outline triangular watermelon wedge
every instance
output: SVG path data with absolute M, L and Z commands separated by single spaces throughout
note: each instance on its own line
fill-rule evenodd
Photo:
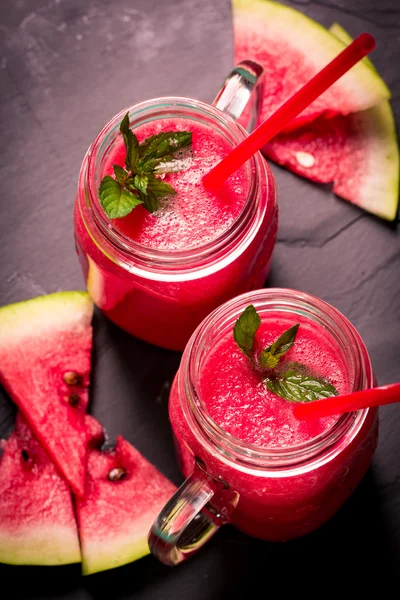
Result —
M 76 508 L 82 555 L 82 570 L 85 575 L 121 566 L 138 559 L 149 553 L 147 535 L 156 517 L 161 509 L 176 490 L 175 486 L 170 482 L 132 446 L 121 437 L 117 437 L 116 449 L 102 452 L 93 448 L 89 453 L 85 498 L 76 500 Z
M 265 94 L 262 109 L 262 121 L 266 118 L 313 76 L 343 50 L 346 44 L 331 34 L 323 27 L 297 10 L 270 0 L 232 0 L 235 47 L 235 64 L 245 59 L 253 59 L 261 64 L 265 71 Z M 367 109 L 390 97 L 390 91 L 377 73 L 363 62 L 356 65 L 296 118 L 291 123 L 287 130 L 299 127 L 321 115 L 330 116 L 337 114 L 347 114 Z
M 27 420 L 35 436 L 57 466 L 78 497 L 84 495 L 84 486 L 87 454 L 84 415 L 88 402 L 88 392 L 92 338 L 91 322 L 93 311 L 93 304 L 88 294 L 81 292 L 64 292 L 40 297 L 0 308 L 0 380 Z
M 70 489 L 38 442 L 34 439 L 29 427 L 21 416 L 17 415 L 15 430 L 3 447 L 3 454 L 0 460 L 0 562 L 8 564 L 41 565 L 60 565 L 81 562 L 81 556 L 78 535 Z
M 384 100 L 379 105 L 358 113 L 326 119 L 322 117 L 295 131 L 278 135 L 263 148 L 263 153 L 269 158 L 299 175 L 320 183 L 333 183 L 333 191 L 339 196 L 384 219 L 393 220 L 397 213 L 399 197 L 399 152 L 393 115 L 389 102 Z M 336 23 L 330 30 L 346 43 L 351 43 L 351 37 Z M 376 72 L 371 62 L 367 60 L 366 65 L 372 71 Z

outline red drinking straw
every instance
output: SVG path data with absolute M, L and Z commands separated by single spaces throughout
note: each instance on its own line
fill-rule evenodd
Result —
M 294 414 L 297 419 L 309 421 L 313 419 L 345 413 L 354 411 L 365 408 L 400 402 L 400 383 L 393 384 L 355 392 L 347 395 L 333 397 L 313 402 L 301 403 L 295 405 L 294 410 Z
M 203 185 L 210 188 L 219 186 L 233 173 L 285 127 L 291 121 L 352 67 L 375 48 L 375 41 L 372 35 L 363 32 L 346 48 L 335 58 L 290 98 L 274 113 L 256 129 L 227 156 L 203 177 Z

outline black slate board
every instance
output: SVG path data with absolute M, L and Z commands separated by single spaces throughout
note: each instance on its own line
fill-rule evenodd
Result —
M 72 215 L 78 172 L 84 153 L 101 126 L 122 107 L 149 97 L 174 94 L 211 101 L 233 62 L 230 0 L 114 0 L 2 0 L 0 4 L 0 132 L 1 136 L 0 305 L 63 289 L 84 288 L 74 249 Z M 328 524 L 307 538 L 284 544 L 271 544 L 253 540 L 226 526 L 198 556 L 177 569 L 169 569 L 149 557 L 121 569 L 82 579 L 78 567 L 30 568 L 0 566 L 0 576 L 13 578 L 13 589 L 22 580 L 30 586 L 26 598 L 58 598 L 87 600 L 105 595 L 112 598 L 163 599 L 175 596 L 192 600 L 242 597 L 254 584 L 266 588 L 289 573 L 298 582 L 312 571 L 328 577 L 346 570 L 372 572 L 377 576 L 400 574 L 400 405 L 381 409 L 381 439 L 372 467 L 355 494 Z M 354 323 L 367 344 L 379 382 L 388 384 L 399 379 L 400 349 L 400 266 L 399 231 L 395 226 L 381 222 L 333 196 L 331 192 L 273 166 L 279 191 L 280 229 L 269 286 L 298 288 L 320 297 L 336 306 Z M 175 462 L 167 416 L 168 389 L 181 355 L 156 348 L 128 336 L 96 313 L 93 387 L 91 391 L 91 412 L 104 424 L 111 439 L 121 433 L 177 484 L 182 480 Z M 378 46 L 372 58 L 393 92 L 393 107 L 398 118 L 400 111 L 400 78 L 398 69 L 400 7 L 397 0 L 332 0 L 328 2 L 287 2 L 327 26 L 337 20 L 354 36 L 366 29 L 376 37 Z M 12 428 L 15 408 L 0 389 L 0 436 L 6 437 Z

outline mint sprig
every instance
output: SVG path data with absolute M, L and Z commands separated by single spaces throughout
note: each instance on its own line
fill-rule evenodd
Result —
M 278 364 L 281 357 L 293 346 L 300 324 L 296 324 L 281 335 L 273 344 L 266 348 L 260 353 L 259 360 L 259 364 L 262 369 L 275 368 Z
M 102 205 L 107 215 L 111 219 L 125 216 L 130 213 L 135 206 L 142 203 L 142 200 L 135 195 L 124 188 L 119 181 L 114 179 L 110 176 L 105 176 L 102 181 L 99 190 Z
M 126 149 L 125 168 L 118 165 L 113 165 L 115 179 L 109 175 L 105 176 L 102 180 L 99 189 L 100 202 L 108 217 L 112 219 L 124 217 L 132 211 L 137 205 L 142 204 L 151 213 L 159 209 L 162 200 L 177 193 L 174 188 L 157 177 L 155 173 L 166 173 L 179 171 L 186 166 L 179 155 L 182 149 L 189 146 L 192 142 L 192 132 L 186 131 L 173 131 L 163 132 L 149 137 L 139 144 L 137 137 L 130 128 L 129 119 L 129 113 L 126 113 L 120 125 L 120 129 Z
M 261 320 L 254 306 L 250 304 L 244 311 L 236 322 L 233 331 L 234 339 L 238 346 L 246 356 L 253 360 L 252 354 L 256 332 L 260 326 Z
M 336 388 L 330 382 L 323 378 L 319 378 L 290 370 L 274 378 L 267 378 L 264 380 L 269 390 L 284 399 L 291 402 L 308 402 L 327 398 L 338 395 Z
M 129 117 L 129 113 L 126 113 L 120 125 L 120 131 L 123 137 L 126 149 L 126 160 L 125 158 L 126 169 L 129 171 L 134 171 L 139 158 L 139 143 L 137 139 L 136 135 L 134 135 L 130 128 Z
M 239 348 L 250 360 L 254 368 L 264 376 L 264 382 L 269 390 L 285 400 L 292 402 L 308 402 L 330 397 L 338 394 L 336 388 L 326 379 L 317 377 L 310 373 L 308 368 L 300 363 L 291 363 L 289 368 L 284 371 L 280 368 L 277 369 L 281 359 L 294 345 L 300 324 L 296 324 L 287 330 L 269 346 L 263 349 L 257 358 L 254 354 L 254 346 L 256 333 L 261 323 L 261 319 L 253 305 L 249 305 L 243 312 L 235 324 L 233 332 L 234 339 Z
M 141 162 L 150 160 L 170 158 L 174 153 L 182 148 L 190 145 L 192 141 L 192 133 L 187 131 L 179 131 L 177 132 L 162 132 L 149 137 L 140 144 L 139 152 L 141 158 Z

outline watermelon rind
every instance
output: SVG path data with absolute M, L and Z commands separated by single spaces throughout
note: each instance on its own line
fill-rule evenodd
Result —
M 329 32 L 342 42 L 347 45 L 348 45 L 354 40 L 343 27 L 339 23 L 335 22 L 329 28 Z M 368 56 L 365 56 L 361 61 L 366 65 L 379 77 L 380 76 L 376 68 Z
M 46 295 L 0 307 L 0 346 L 8 346 L 10 342 L 17 344 L 20 339 L 32 336 L 43 335 L 57 327 L 67 328 L 71 325 L 81 325 L 85 327 L 90 324 L 93 313 L 93 304 L 87 292 L 79 291 L 65 291 Z
M 0 530 L 0 563 L 15 565 L 58 566 L 79 563 L 81 562 L 81 556 L 77 539 L 68 528 L 64 528 L 56 524 L 52 526 L 47 527 L 31 525 L 19 528 L 17 533 L 14 531 Z
M 270 0 L 232 0 L 236 53 L 238 59 L 250 58 L 257 61 L 260 40 L 265 39 L 265 48 L 273 50 L 274 40 L 281 45 L 280 63 L 277 76 L 283 77 L 284 73 L 288 74 L 286 81 L 290 81 L 290 69 L 294 68 L 290 61 L 290 52 L 297 52 L 303 57 L 304 63 L 311 67 L 315 73 L 324 67 L 348 45 L 333 35 L 321 25 L 297 10 Z M 365 110 L 390 97 L 390 91 L 378 73 L 362 60 L 335 83 L 321 98 L 331 99 L 333 104 L 324 107 L 330 111 L 345 114 Z M 244 39 L 244 35 L 252 56 L 241 56 L 241 47 Z M 300 118 L 296 118 L 291 125 L 297 122 L 301 124 Z M 268 94 L 268 80 L 265 86 Z M 297 71 L 293 73 L 296 81 Z
M 157 515 L 153 510 L 148 513 L 143 514 L 140 522 L 135 520 L 134 529 L 131 535 L 120 536 L 111 542 L 92 541 L 85 544 L 82 562 L 82 574 L 87 576 L 95 573 L 120 567 L 140 559 L 149 554 L 150 552 L 147 541 L 148 532 Z
M 400 166 L 399 151 L 394 116 L 389 101 L 383 101 L 379 105 L 362 112 L 352 115 L 352 119 L 358 128 L 364 132 L 368 151 L 368 163 L 366 167 L 366 175 L 361 186 L 357 190 L 357 202 L 363 209 L 384 219 L 391 221 L 395 219 L 398 211 Z M 352 39 L 345 29 L 337 23 L 333 23 L 329 31 L 346 44 L 351 43 Z M 347 191 L 349 185 L 346 181 L 346 189 L 339 182 L 334 185 L 333 190 L 336 194 L 351 201 L 352 199 Z M 367 57 L 363 59 L 371 69 L 376 70 L 372 62 Z

